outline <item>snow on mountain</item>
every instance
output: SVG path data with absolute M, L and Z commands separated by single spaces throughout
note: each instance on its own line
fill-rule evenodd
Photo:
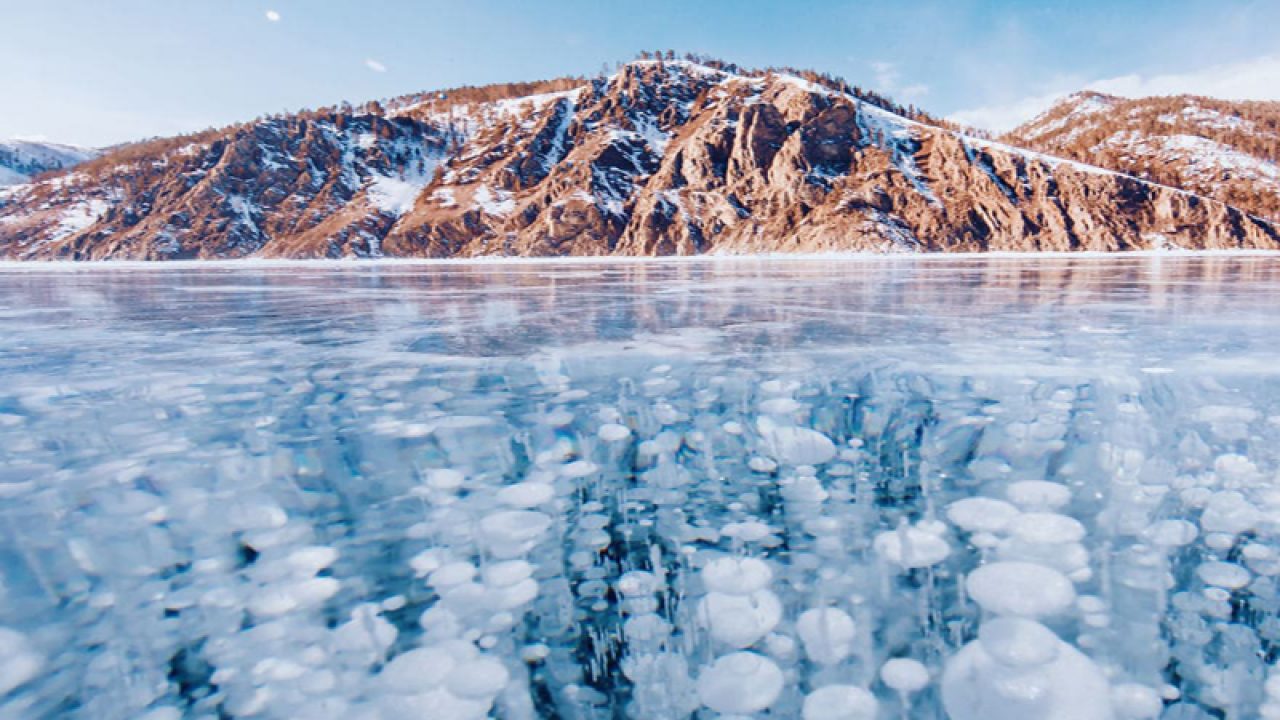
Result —
M 98 156 L 101 151 L 81 147 L 38 141 L 13 139 L 0 141 L 0 186 L 8 186 L 29 182 L 34 176 L 45 172 L 69 168 Z
M 972 137 L 828 76 L 790 71 L 745 71 L 730 65 L 648 60 L 629 63 L 608 77 L 459 89 L 387 101 L 273 118 L 188 137 L 134 144 L 71 174 L 0 192 L 0 257 L 140 258 L 545 255 L 623 255 L 872 250 L 1118 250 L 1170 245 L 1185 247 L 1279 247 L 1276 227 L 1223 203 L 1185 192 L 1179 183 L 1143 181 L 1130 170 L 1039 147 L 1028 140 L 1000 142 Z M 1111 98 L 1081 94 L 1073 106 L 1046 114 L 1034 139 L 1041 145 L 1070 135 L 1087 122 L 1114 115 Z
M 1184 96 L 1126 99 L 1094 93 L 1078 93 L 1004 137 L 1006 141 L 1048 153 L 1095 164 L 1155 182 L 1178 187 L 1227 202 L 1259 216 L 1280 220 L 1280 103 L 1225 101 L 1211 98 Z

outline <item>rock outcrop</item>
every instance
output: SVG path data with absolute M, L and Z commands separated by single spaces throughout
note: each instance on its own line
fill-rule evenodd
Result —
M 648 255 L 755 252 L 1125 250 L 1172 246 L 1191 248 L 1280 248 L 1280 232 L 1273 223 L 1214 199 L 1135 177 L 963 135 L 955 130 L 912 120 L 836 88 L 785 74 L 741 75 L 687 62 L 640 61 L 575 89 L 485 102 L 462 103 L 435 96 L 390 110 L 310 113 L 256 122 L 187 139 L 133 147 L 57 177 L 0 191 L 0 257 L 39 259 L 290 257 Z

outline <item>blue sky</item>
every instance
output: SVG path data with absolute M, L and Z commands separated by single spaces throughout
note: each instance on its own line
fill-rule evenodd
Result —
M 1127 95 L 1185 92 L 1280 100 L 1280 3 L 1275 0 L 1059 1 L 937 0 L 781 2 L 702 0 L 435 1 L 421 0 L 0 0 L 0 99 L 0 137 L 20 136 L 96 145 L 199 129 L 289 109 L 391 96 L 431 88 L 598 72 L 602 64 L 631 58 L 638 49 L 672 48 L 706 53 L 745 65 L 794 65 L 830 72 L 941 114 L 985 126 L 1005 126 L 1041 109 L 1055 98 L 1088 85 Z

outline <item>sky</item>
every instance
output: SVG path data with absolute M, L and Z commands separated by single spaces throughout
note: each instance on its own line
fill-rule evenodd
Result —
M 817 69 L 964 123 L 999 131 L 1030 118 L 1067 94 L 1087 87 L 1129 96 L 1188 92 L 1236 99 L 1280 99 L 1280 0 L 856 0 L 656 0 L 0 0 L 0 135 L 98 146 L 219 126 L 272 113 L 462 85 L 596 74 L 643 49 L 691 50 L 752 67 L 784 65 Z

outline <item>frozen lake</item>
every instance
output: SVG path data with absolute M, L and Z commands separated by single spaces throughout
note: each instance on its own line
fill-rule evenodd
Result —
M 956 720 L 1280 718 L 1280 265 L 1275 256 L 1000 257 L 574 263 L 0 266 L 0 720 L 235 718 L 376 720 L 480 718 L 952 718 Z

